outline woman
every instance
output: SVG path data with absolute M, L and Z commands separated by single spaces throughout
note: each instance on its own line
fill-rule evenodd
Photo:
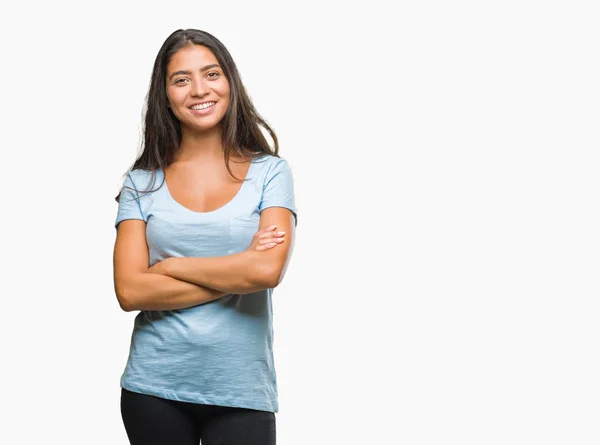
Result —
M 275 444 L 275 414 L 278 410 L 276 378 L 273 360 L 272 289 L 281 282 L 292 252 L 296 219 L 292 172 L 286 161 L 278 156 L 277 136 L 255 110 L 245 90 L 233 60 L 224 45 L 209 33 L 197 30 L 177 30 L 166 39 L 156 58 L 147 99 L 143 151 L 127 175 L 118 199 L 117 232 L 114 254 L 115 291 L 122 310 L 137 310 L 127 364 L 121 379 L 121 414 L 131 444 L 227 444 Z M 274 149 L 270 148 L 259 127 L 264 127 L 274 140 Z

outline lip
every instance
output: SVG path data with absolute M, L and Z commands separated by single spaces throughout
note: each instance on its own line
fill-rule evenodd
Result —
M 211 113 L 218 101 L 214 101 L 210 100 L 212 101 L 199 102 L 191 104 L 188 108 L 193 114 L 200 115 L 205 115 Z M 208 103 L 210 102 L 214 102 L 214 105 L 209 107 L 205 109 L 201 109 L 197 110 L 190 108 L 196 105 L 205 104 L 203 103 Z

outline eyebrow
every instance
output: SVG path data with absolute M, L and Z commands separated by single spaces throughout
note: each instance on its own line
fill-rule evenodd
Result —
M 173 72 L 169 77 L 169 81 L 173 76 L 178 75 L 190 75 L 191 73 L 190 71 L 186 70 L 180 70 Z M 220 67 L 218 64 L 210 64 L 205 66 L 200 69 L 201 72 L 204 72 L 211 68 Z

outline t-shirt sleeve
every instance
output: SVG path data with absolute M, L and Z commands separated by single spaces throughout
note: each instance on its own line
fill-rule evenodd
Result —
M 259 212 L 269 207 L 283 207 L 289 209 L 294 214 L 295 220 L 295 226 L 297 226 L 297 212 L 295 204 L 294 187 L 293 175 L 289 165 L 283 158 L 277 158 L 277 160 L 267 174 L 264 183 L 262 198 L 259 207 Z
M 115 229 L 121 221 L 131 219 L 143 220 L 147 222 L 146 214 L 144 214 L 140 200 L 140 196 L 130 174 L 128 173 L 125 179 L 119 198 L 119 203 L 117 215 L 115 223 Z

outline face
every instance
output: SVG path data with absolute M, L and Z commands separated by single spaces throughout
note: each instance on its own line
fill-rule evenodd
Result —
M 229 84 L 215 56 L 208 48 L 198 45 L 183 47 L 173 55 L 167 67 L 166 89 L 170 108 L 181 124 L 182 130 L 201 132 L 216 128 L 225 114 L 229 104 Z

